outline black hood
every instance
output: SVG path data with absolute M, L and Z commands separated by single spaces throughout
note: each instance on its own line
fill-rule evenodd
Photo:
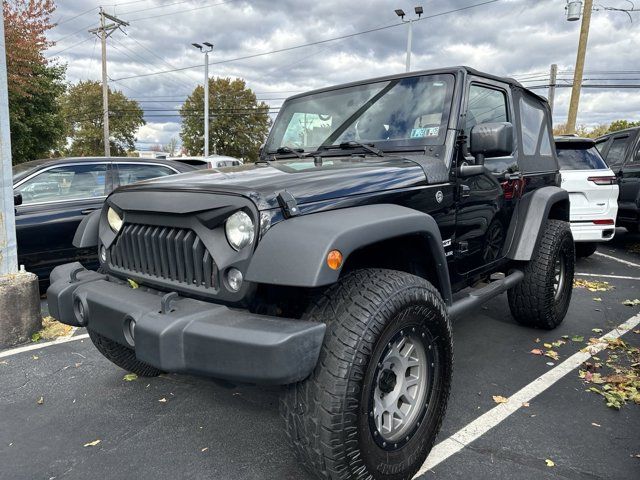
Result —
M 421 165 L 412 160 L 396 156 L 383 158 L 371 157 L 324 157 L 321 163 L 316 164 L 312 158 L 279 160 L 266 163 L 250 164 L 216 170 L 204 170 L 169 176 L 138 183 L 124 188 L 129 191 L 139 190 L 193 191 L 241 195 L 250 198 L 260 210 L 278 207 L 277 198 L 278 193 L 285 190 L 292 194 L 300 205 L 307 203 L 356 195 L 421 185 L 428 182 Z

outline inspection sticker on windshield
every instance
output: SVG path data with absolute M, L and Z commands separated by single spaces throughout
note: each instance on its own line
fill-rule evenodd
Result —
M 432 136 L 438 136 L 439 132 L 439 127 L 431 127 L 429 128 L 416 128 L 412 129 L 410 138 L 420 138 Z

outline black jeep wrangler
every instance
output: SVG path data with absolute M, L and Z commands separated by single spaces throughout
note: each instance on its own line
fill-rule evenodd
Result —
M 97 247 L 101 272 L 88 271 L 76 262 L 54 269 L 47 298 L 52 315 L 67 324 L 85 326 L 99 351 L 118 366 L 146 377 L 168 372 L 186 372 L 242 382 L 286 385 L 280 406 L 288 434 L 302 463 L 323 479 L 408 479 L 419 469 L 431 449 L 443 419 L 450 390 L 453 364 L 451 319 L 506 291 L 514 319 L 527 327 L 552 329 L 562 322 L 570 302 L 574 269 L 574 245 L 569 226 L 569 198 L 560 187 L 548 103 L 514 81 L 459 67 L 390 76 L 323 89 L 290 98 L 283 105 L 257 164 L 212 171 L 201 171 L 140 183 L 114 191 L 99 214 L 86 218 L 76 233 L 76 245 Z

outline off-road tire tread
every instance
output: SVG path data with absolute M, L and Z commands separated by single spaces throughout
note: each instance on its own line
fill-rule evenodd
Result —
M 560 312 L 556 308 L 552 290 L 548 289 L 548 282 L 553 274 L 555 255 L 568 234 L 573 244 L 569 223 L 563 221 L 550 219 L 546 221 L 536 250 L 533 254 L 531 260 L 524 265 L 524 279 L 520 284 L 508 290 L 508 300 L 510 309 L 513 316 L 518 323 L 530 327 L 550 330 L 556 328 L 563 320 L 570 302 L 571 294 L 571 289 L 569 289 L 565 305 L 561 305 Z M 573 253 L 566 268 L 565 282 L 572 283 L 575 263 Z
M 385 300 L 393 293 L 416 288 L 424 292 L 424 298 L 439 309 L 446 320 L 446 307 L 437 289 L 424 279 L 403 272 L 380 269 L 362 269 L 351 273 L 317 297 L 305 315 L 306 319 L 327 323 L 327 331 L 316 369 L 307 380 L 287 387 L 280 400 L 280 411 L 285 423 L 285 429 L 298 459 L 305 468 L 320 478 L 325 480 L 372 478 L 361 459 L 352 457 L 357 450 L 357 422 L 349 421 L 347 416 L 356 417 L 361 390 L 348 379 L 364 379 L 369 357 L 375 346 L 375 340 L 382 331 L 385 325 L 376 314 L 385 308 Z M 443 381 L 444 400 L 438 405 L 436 433 L 440 428 L 450 390 L 450 378 Z M 449 353 L 453 350 L 450 324 L 447 320 Z M 341 404 L 354 406 L 345 413 L 339 409 Z M 435 434 L 426 451 L 432 449 Z M 453 369 L 453 361 L 451 356 L 450 365 Z
M 123 369 L 129 372 L 134 373 L 142 377 L 156 377 L 164 372 L 137 359 L 133 350 L 105 337 L 90 329 L 87 329 L 90 337 L 95 346 L 101 354 L 113 363 Z

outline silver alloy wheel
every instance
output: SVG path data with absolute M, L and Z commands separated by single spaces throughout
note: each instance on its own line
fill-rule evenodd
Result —
M 387 443 L 394 444 L 402 440 L 408 440 L 407 434 L 415 431 L 415 427 L 424 412 L 425 399 L 430 381 L 427 354 L 424 344 L 419 334 L 414 331 L 409 332 L 401 332 L 388 344 L 380 357 L 375 383 L 375 390 L 373 396 L 373 418 L 376 431 L 382 438 L 384 447 Z
M 555 300 L 558 300 L 562 294 L 563 289 L 566 275 L 565 274 L 565 258 L 561 252 L 555 262 L 554 269 L 554 285 L 553 283 L 554 291 L 554 296 Z

